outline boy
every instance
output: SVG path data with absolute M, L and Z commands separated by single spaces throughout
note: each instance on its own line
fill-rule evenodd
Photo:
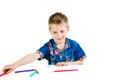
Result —
M 52 36 L 52 39 L 51 39 L 40 48 L 34 53 L 33 54 L 29 54 L 25 56 L 21 59 L 12 64 L 8 65 L 7 65 L 1 70 L 4 72 L 10 73 L 11 72 L 16 69 L 16 68 L 21 66 L 32 62 L 38 59 L 39 60 L 40 60 L 44 58 L 48 60 L 50 66 L 51 65 L 61 66 L 72 65 L 81 65 L 83 64 L 83 60 L 86 56 L 84 52 L 78 43 L 68 38 L 66 38 L 66 36 L 69 30 L 68 20 L 66 16 L 64 14 L 57 12 L 50 16 L 48 23 L 49 25 L 49 31 Z

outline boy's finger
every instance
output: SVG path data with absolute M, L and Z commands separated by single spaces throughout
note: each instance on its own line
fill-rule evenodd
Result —
M 11 70 L 12 69 L 5 69 L 4 72 L 7 72 Z

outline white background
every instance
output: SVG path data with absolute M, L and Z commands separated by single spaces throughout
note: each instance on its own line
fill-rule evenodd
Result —
M 119 56 L 120 52 L 119 50 L 120 46 L 120 40 L 119 36 L 120 32 L 119 26 L 120 28 L 120 4 L 119 0 L 0 0 L 0 69 L 6 65 L 6 64 L 10 64 L 21 58 L 27 54 L 29 53 L 33 53 L 39 48 L 47 41 L 52 37 L 49 33 L 48 28 L 48 19 L 50 15 L 56 12 L 61 12 L 65 14 L 68 18 L 69 20 L 70 30 L 68 34 L 68 37 L 77 41 L 81 46 L 85 52 L 87 56 L 86 60 L 85 61 L 83 75 L 81 72 L 81 78 L 79 79 L 85 80 L 92 79 L 90 80 L 108 79 L 115 80 L 119 80 L 120 68 L 119 70 L 120 64 L 120 60 Z

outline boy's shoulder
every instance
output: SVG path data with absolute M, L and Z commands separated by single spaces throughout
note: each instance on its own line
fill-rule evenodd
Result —
M 53 39 L 54 38 L 49 39 L 44 45 L 49 46 L 55 44 L 55 43 Z
M 76 46 L 79 45 L 78 42 L 75 41 L 75 40 L 68 38 L 66 38 L 68 45 L 72 46 Z
M 67 42 L 74 43 L 78 43 L 74 40 L 69 38 L 66 38 Z

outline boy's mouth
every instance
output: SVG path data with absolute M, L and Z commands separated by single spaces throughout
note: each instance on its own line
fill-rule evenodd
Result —
M 58 39 L 59 41 L 64 39 L 65 38 L 60 38 Z

